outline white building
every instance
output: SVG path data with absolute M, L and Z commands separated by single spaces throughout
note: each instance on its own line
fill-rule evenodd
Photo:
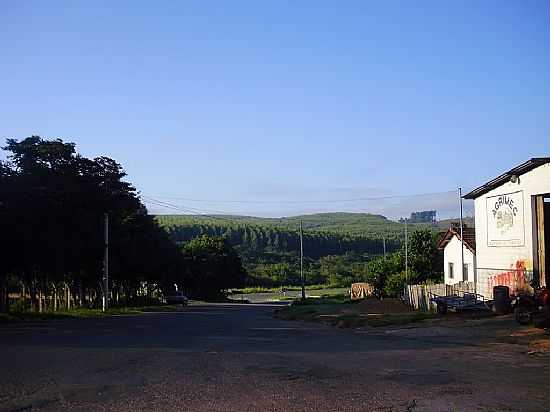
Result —
M 464 281 L 468 281 L 473 282 L 476 269 L 476 248 L 475 229 L 468 227 L 463 227 L 463 235 L 464 241 L 462 244 L 460 233 L 460 228 L 452 226 L 438 242 L 438 248 L 444 250 L 444 281 L 446 285 L 452 285 Z M 462 260 L 465 264 L 461 270 Z
M 495 285 L 508 285 L 511 293 L 530 288 L 531 280 L 544 287 L 548 281 L 549 260 L 550 238 L 550 157 L 531 159 L 468 193 L 464 198 L 475 200 L 475 220 L 477 269 L 475 272 L 476 292 L 490 298 Z

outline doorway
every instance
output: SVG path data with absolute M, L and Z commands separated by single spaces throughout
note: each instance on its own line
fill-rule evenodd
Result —
M 545 286 L 550 285 L 550 253 L 548 253 L 550 250 L 550 194 L 534 196 L 535 209 L 534 234 L 535 241 L 534 244 L 534 274 L 540 286 Z

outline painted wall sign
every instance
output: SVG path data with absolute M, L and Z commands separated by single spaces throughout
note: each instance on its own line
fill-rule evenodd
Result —
M 524 207 L 523 190 L 518 192 L 503 194 L 486 198 L 488 247 L 512 246 L 523 246 L 525 242 Z

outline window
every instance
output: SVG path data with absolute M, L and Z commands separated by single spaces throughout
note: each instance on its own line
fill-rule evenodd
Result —
M 468 264 L 464 264 L 463 267 L 463 281 L 468 281 Z
M 454 264 L 451 262 L 449 262 L 448 265 L 448 275 L 450 279 L 453 279 L 454 277 Z

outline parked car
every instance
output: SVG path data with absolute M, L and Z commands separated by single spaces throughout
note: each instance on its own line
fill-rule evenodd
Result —
M 167 304 L 181 304 L 185 306 L 189 305 L 188 304 L 188 298 L 180 291 L 171 291 L 165 298 Z

